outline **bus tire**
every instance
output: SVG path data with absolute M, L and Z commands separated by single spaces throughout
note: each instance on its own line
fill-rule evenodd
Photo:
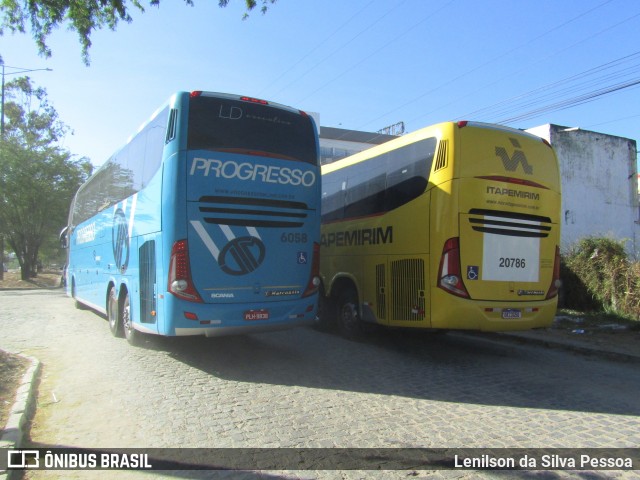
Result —
M 132 321 L 130 299 L 128 292 L 127 292 L 123 301 L 121 311 L 122 326 L 124 333 L 126 339 L 130 345 L 137 345 L 140 335 L 133 327 Z
M 119 307 L 118 296 L 117 298 L 115 286 L 112 285 L 109 289 L 107 300 L 107 318 L 109 323 L 109 327 L 111 332 L 114 337 L 122 337 L 122 323 L 120 322 Z
M 358 337 L 362 332 L 362 324 L 358 309 L 358 304 L 357 295 L 350 289 L 342 293 L 338 299 L 337 306 L 337 315 L 336 317 L 338 329 L 345 338 L 352 339 Z
M 335 326 L 335 305 L 331 298 L 325 296 L 323 291 L 321 291 L 318 298 L 318 310 L 317 321 L 315 325 L 316 328 L 321 331 L 329 331 Z

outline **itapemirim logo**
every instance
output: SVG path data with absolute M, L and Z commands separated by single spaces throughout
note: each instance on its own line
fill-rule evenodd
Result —
M 521 150 L 521 146 L 518 140 L 514 138 L 509 138 L 512 145 L 516 149 L 511 157 L 509 155 L 504 147 L 495 146 L 495 153 L 501 160 L 506 171 L 516 171 L 521 163 L 525 174 L 532 175 L 533 173 L 533 167 L 528 162 L 525 153 Z

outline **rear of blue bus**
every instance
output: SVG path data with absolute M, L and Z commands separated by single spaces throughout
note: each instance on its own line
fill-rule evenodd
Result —
M 176 105 L 182 106 L 176 117 L 176 132 L 183 132 L 178 151 L 165 165 L 163 185 L 163 231 L 167 233 L 164 252 L 166 279 L 164 335 L 202 335 L 212 336 L 280 329 L 311 323 L 315 320 L 319 277 L 319 216 L 320 180 L 317 130 L 313 119 L 302 111 L 254 98 L 202 92 L 183 93 Z

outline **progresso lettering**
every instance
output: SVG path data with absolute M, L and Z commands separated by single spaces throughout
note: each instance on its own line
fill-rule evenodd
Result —
M 76 244 L 82 244 L 90 242 L 95 240 L 97 230 L 95 221 L 90 224 L 77 230 Z
M 330 233 L 321 235 L 321 245 L 327 247 L 334 246 L 338 247 L 370 245 L 393 243 L 393 226 L 388 226 L 384 228 L 382 227 L 367 229 L 363 229 Z
M 240 163 L 233 161 L 223 161 L 215 159 L 195 158 L 194 157 L 190 171 L 190 176 L 199 173 L 206 177 L 213 176 L 217 178 L 234 179 L 245 181 L 260 181 L 266 183 L 270 183 L 296 186 L 301 185 L 308 187 L 314 185 L 316 178 L 316 173 L 310 170 L 304 171 L 300 169 L 265 165 L 246 162 Z

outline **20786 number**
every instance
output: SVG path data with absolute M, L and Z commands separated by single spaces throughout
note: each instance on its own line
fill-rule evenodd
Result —
M 526 268 L 526 260 L 523 258 L 519 258 L 499 257 L 499 267 L 504 268 Z

